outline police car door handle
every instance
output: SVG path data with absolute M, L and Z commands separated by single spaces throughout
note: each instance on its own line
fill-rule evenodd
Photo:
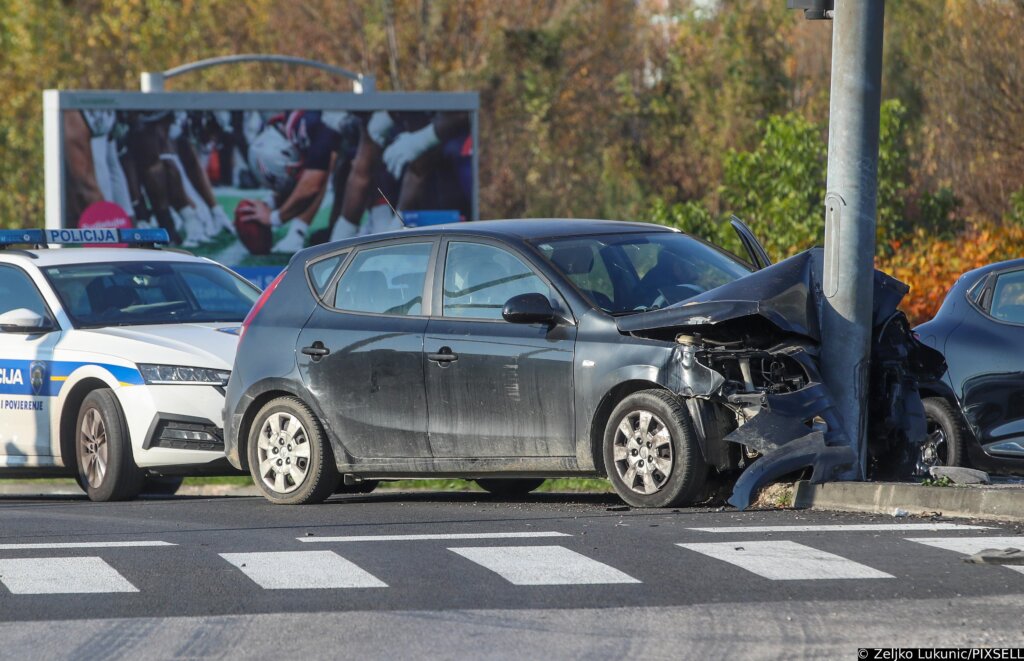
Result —
M 445 366 L 450 363 L 458 360 L 458 354 L 452 352 L 452 350 L 446 346 L 440 349 L 438 353 L 428 353 L 427 357 L 429 361 L 436 362 L 442 366 Z
M 319 360 L 330 353 L 330 349 L 324 346 L 323 342 L 317 341 L 310 346 L 304 347 L 300 350 L 303 354 L 308 355 L 315 361 Z

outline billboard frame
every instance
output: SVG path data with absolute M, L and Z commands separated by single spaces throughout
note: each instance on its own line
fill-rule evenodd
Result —
M 293 109 L 309 109 L 333 111 L 465 111 L 470 113 L 473 153 L 472 160 L 473 188 L 471 221 L 479 221 L 479 117 L 480 101 L 478 92 L 278 92 L 256 91 L 228 92 L 152 92 L 109 90 L 49 90 L 43 92 L 45 209 L 45 228 L 53 229 L 63 228 L 65 182 L 63 125 L 61 112 L 69 110 L 240 110 L 279 111 Z

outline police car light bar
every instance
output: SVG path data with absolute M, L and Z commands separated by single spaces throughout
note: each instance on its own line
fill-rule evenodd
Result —
M 80 228 L 78 229 L 40 229 L 0 230 L 0 247 L 22 244 L 41 246 L 73 244 L 116 244 L 147 245 L 168 244 L 170 240 L 167 231 L 161 228 L 131 229 L 97 228 Z

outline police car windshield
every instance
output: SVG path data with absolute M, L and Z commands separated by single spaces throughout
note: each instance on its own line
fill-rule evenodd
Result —
M 78 328 L 206 322 L 241 322 L 259 295 L 257 289 L 228 270 L 213 264 L 189 262 L 115 262 L 102 264 L 74 264 L 42 268 L 73 324 Z

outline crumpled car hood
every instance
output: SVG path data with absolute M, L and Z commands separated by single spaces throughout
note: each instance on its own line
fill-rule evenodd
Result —
M 761 316 L 785 333 L 794 333 L 820 341 L 820 316 L 816 308 L 816 296 L 809 295 L 815 281 L 820 282 L 820 272 L 823 250 L 812 249 L 739 279 L 706 292 L 680 303 L 656 310 L 619 317 L 615 320 L 620 331 L 631 333 L 644 330 L 711 325 L 748 316 Z
M 737 481 L 730 502 L 743 510 L 763 485 L 801 468 L 812 468 L 811 482 L 832 481 L 848 471 L 857 457 L 830 392 L 821 379 L 820 351 L 823 296 L 823 249 L 817 247 L 675 305 L 657 310 L 618 317 L 616 323 L 621 332 L 667 339 L 676 336 L 681 396 L 702 398 L 724 405 L 736 414 L 738 427 L 724 439 L 755 450 L 762 456 L 750 464 Z M 921 381 L 940 378 L 946 367 L 941 354 L 917 341 L 898 305 L 910 287 L 876 269 L 874 281 L 871 362 L 868 393 L 869 451 L 879 472 L 908 474 L 915 450 L 926 437 L 923 407 L 916 385 Z M 752 350 L 783 357 L 798 364 L 806 378 L 798 389 L 769 386 L 755 389 L 745 374 L 746 384 L 731 382 L 716 371 L 732 354 L 748 361 Z M 702 337 L 715 339 L 704 345 Z

